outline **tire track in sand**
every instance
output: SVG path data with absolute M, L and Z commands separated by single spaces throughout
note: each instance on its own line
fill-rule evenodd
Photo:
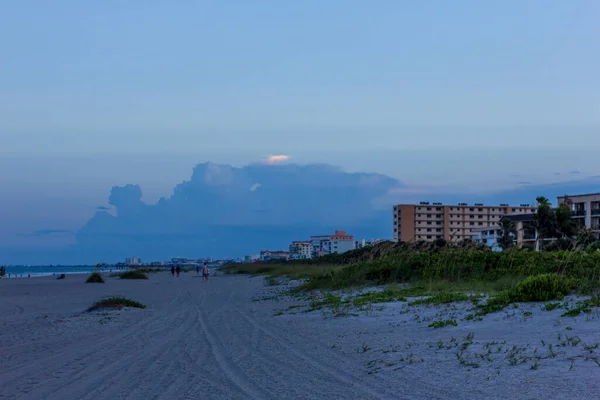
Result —
M 191 301 L 198 313 L 199 322 L 211 351 L 219 366 L 229 380 L 249 397 L 256 400 L 269 399 L 273 398 L 271 395 L 253 383 L 243 371 L 233 363 L 230 360 L 227 356 L 222 343 L 209 326 L 206 321 L 202 309 L 196 303 Z M 188 291 L 189 298 L 193 300 L 192 295 Z
M 295 348 L 290 343 L 286 343 L 278 336 L 249 316 L 237 307 L 234 309 L 245 319 L 277 343 L 286 348 L 297 357 L 302 359 L 314 368 L 342 383 L 356 389 L 358 391 L 363 392 L 362 399 L 365 395 L 375 398 L 383 399 L 387 398 L 385 395 L 368 386 L 357 381 L 357 379 L 353 375 L 341 372 L 334 367 L 332 367 L 314 358 Z

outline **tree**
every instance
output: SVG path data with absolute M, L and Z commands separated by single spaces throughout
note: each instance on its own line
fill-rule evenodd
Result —
M 498 245 L 504 250 L 514 246 L 515 242 L 514 238 L 517 234 L 517 229 L 515 223 L 510 219 L 505 217 L 500 220 L 499 225 L 501 229 L 501 235 L 498 239 Z
M 564 203 L 559 205 L 555 212 L 557 228 L 558 234 L 563 238 L 570 238 L 574 236 L 578 233 L 579 229 L 576 222 L 572 218 L 572 212 L 567 204 Z
M 534 216 L 534 226 L 537 233 L 536 248 L 540 250 L 542 249 L 544 239 L 556 237 L 558 230 L 557 218 L 555 213 L 552 208 L 548 199 L 542 196 L 536 197 L 537 205 L 537 210 Z

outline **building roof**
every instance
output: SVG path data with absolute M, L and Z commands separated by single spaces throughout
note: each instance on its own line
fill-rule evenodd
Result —
M 535 213 L 525 213 L 521 214 L 512 214 L 504 215 L 503 218 L 507 218 L 511 220 L 512 221 L 518 222 L 522 222 L 533 221 L 534 219 Z

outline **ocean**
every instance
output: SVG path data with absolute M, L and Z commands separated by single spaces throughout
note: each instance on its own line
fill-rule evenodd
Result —
M 33 277 L 46 276 L 65 274 L 78 274 L 91 273 L 97 269 L 93 266 L 5 266 L 6 274 L 6 278 L 25 278 L 29 276 Z M 109 267 L 99 270 L 102 271 L 118 270 L 116 268 Z

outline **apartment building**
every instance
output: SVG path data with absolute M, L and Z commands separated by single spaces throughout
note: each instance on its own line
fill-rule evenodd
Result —
M 311 252 L 313 257 L 318 257 L 329 254 L 337 254 L 346 252 L 354 249 L 354 238 L 352 235 L 348 235 L 345 230 L 336 230 L 333 235 L 319 235 L 310 237 L 311 247 Z
M 312 257 L 311 246 L 311 241 L 293 241 L 289 247 L 290 259 L 309 259 Z
M 474 239 L 478 234 L 478 230 L 485 228 L 493 227 L 498 224 L 503 215 L 533 213 L 537 209 L 526 203 L 519 206 L 511 206 L 504 204 L 497 206 L 485 206 L 481 204 L 470 205 L 463 203 L 456 205 L 444 205 L 440 203 L 433 203 L 423 202 L 417 205 L 411 204 L 402 204 L 393 206 L 393 241 L 434 241 L 440 239 L 444 239 L 448 241 L 459 241 L 467 239 Z
M 565 204 L 569 206 L 573 214 L 572 219 L 577 222 L 579 226 L 594 230 L 596 234 L 600 239 L 600 193 L 596 193 L 594 194 L 587 194 L 558 197 L 558 204 Z

